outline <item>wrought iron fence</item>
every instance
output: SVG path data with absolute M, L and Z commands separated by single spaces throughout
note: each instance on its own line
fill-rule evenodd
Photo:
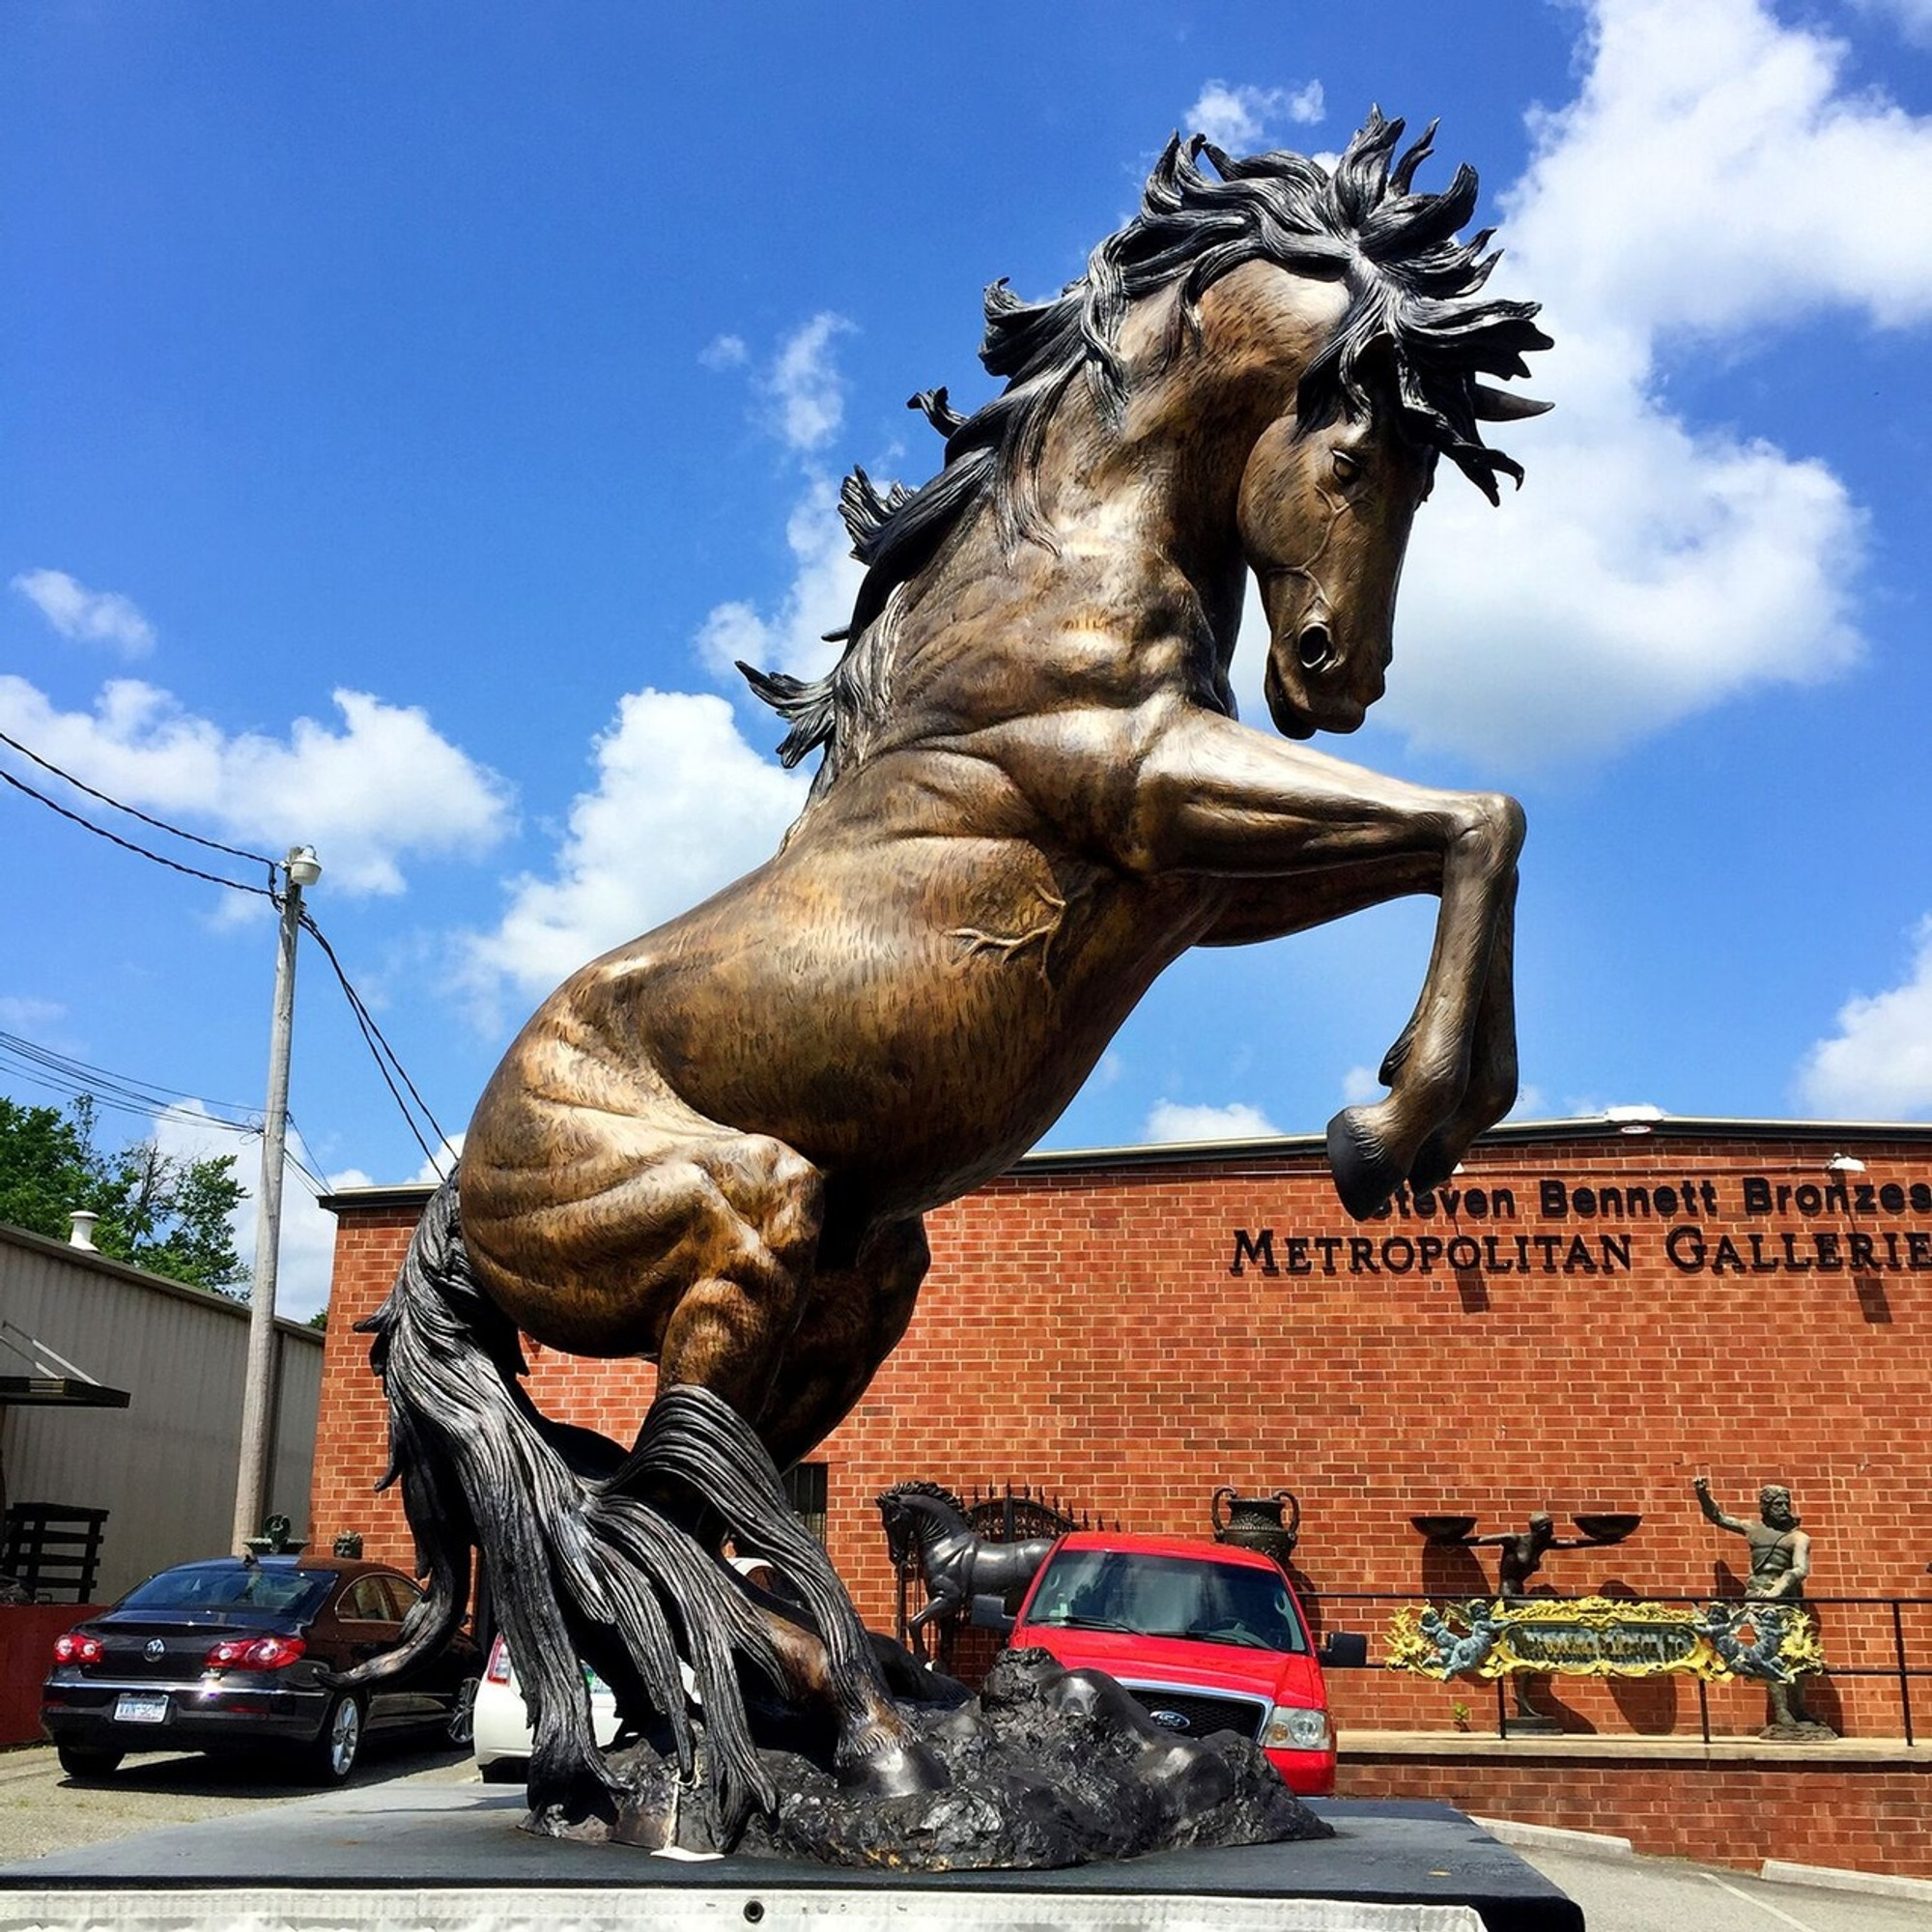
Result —
M 1801 1606 L 1812 1613 L 1850 1610 L 1861 1614 L 1820 1618 L 1830 1655 L 1823 1680 L 1887 1679 L 1895 1685 L 1905 1745 L 1917 1746 L 1912 1690 L 1913 1682 L 1932 1676 L 1932 1598 L 1869 1597 L 1806 1595 Z M 1317 1632 L 1328 1627 L 1358 1628 L 1372 1619 L 1350 1616 L 1344 1605 L 1382 1606 L 1392 1615 L 1397 1608 L 1427 1605 L 1438 1609 L 1461 1607 L 1476 1593 L 1463 1592 L 1445 1596 L 1421 1593 L 1317 1592 L 1297 1577 L 1297 1591 Z M 1712 1594 L 1681 1595 L 1643 1592 L 1624 1600 L 1663 1605 L 1700 1605 L 1732 1599 Z M 1701 1741 L 1711 1743 L 1708 1684 L 1699 1676 L 1696 1682 Z M 1498 1737 L 1510 1736 L 1505 1675 L 1495 1680 Z M 1388 1619 L 1385 1615 L 1369 1631 L 1371 1664 L 1378 1663 Z M 1582 1597 L 1538 1594 L 1530 1601 L 1554 1608 Z M 1840 1662 L 1848 1639 L 1854 1642 L 1847 1662 Z M 1908 1641 L 1908 1621 L 1916 1627 Z

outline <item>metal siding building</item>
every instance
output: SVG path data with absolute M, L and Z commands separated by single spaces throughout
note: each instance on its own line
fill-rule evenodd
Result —
M 236 1492 L 249 1321 L 247 1306 L 17 1229 L 0 1226 L 0 1374 L 21 1374 L 35 1343 L 55 1351 L 91 1379 L 130 1392 L 128 1407 L 0 1406 L 0 1469 L 5 1500 L 108 1509 L 96 1599 L 110 1600 L 157 1568 L 228 1548 Z M 305 1536 L 324 1346 L 320 1331 L 278 1320 L 275 1340 L 275 1404 L 268 1511 L 286 1515 Z

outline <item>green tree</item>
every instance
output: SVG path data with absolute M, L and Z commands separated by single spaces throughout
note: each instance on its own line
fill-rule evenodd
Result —
M 99 1214 L 93 1240 L 103 1254 L 188 1285 L 243 1297 L 249 1272 L 236 1250 L 230 1215 L 247 1192 L 235 1174 L 235 1155 L 193 1158 L 163 1153 L 153 1140 L 133 1142 L 112 1154 L 101 1151 L 96 1141 L 95 1106 L 90 1096 L 81 1096 L 66 1116 L 51 1107 L 24 1107 L 0 1096 L 0 1220 L 59 1240 L 69 1236 L 71 1211 L 85 1208 Z

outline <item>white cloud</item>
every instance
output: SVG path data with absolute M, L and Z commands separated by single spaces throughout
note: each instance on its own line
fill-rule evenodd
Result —
M 1363 1063 L 1347 1068 L 1342 1080 L 1342 1094 L 1345 1105 L 1359 1105 L 1380 1100 L 1386 1092 L 1375 1069 Z
M 1500 769 L 1524 769 L 1605 754 L 1762 682 L 1817 683 L 1855 664 L 1862 649 L 1846 595 L 1863 552 L 1864 518 L 1823 464 L 1791 461 L 1767 444 L 1700 437 L 1634 399 L 1628 418 L 1601 428 L 1575 418 L 1524 452 L 1533 468 L 1529 486 L 1496 512 L 1457 479 L 1446 482 L 1420 521 L 1407 568 L 1387 715 L 1417 746 L 1450 748 Z
M 1695 429 L 1670 411 L 1658 378 L 1671 358 L 1748 352 L 1752 336 L 1830 308 L 1878 327 L 1905 327 L 1932 319 L 1932 124 L 1871 93 L 1841 88 L 1842 48 L 1814 31 L 1783 26 L 1756 0 L 1596 0 L 1584 83 L 1572 105 L 1534 118 L 1535 154 L 1524 177 L 1503 198 L 1501 293 L 1538 298 L 1558 349 L 1536 358 L 1529 389 L 1559 404 L 1552 417 L 1494 433 L 1529 469 L 1528 484 L 1494 512 L 1446 467 L 1410 546 L 1386 717 L 1421 746 L 1448 748 L 1509 771 L 1602 755 L 1765 682 L 1804 683 L 1839 674 L 1861 653 L 1853 597 L 1864 543 L 1864 515 L 1824 463 L 1785 453 L 1758 435 Z M 1258 662 L 1236 666 L 1244 711 L 1254 711 L 1261 675 Z M 1260 660 L 1262 634 L 1250 619 L 1244 658 Z
M 1296 89 L 1235 85 L 1218 79 L 1208 81 L 1183 116 L 1184 128 L 1203 133 L 1218 147 L 1238 154 L 1256 153 L 1270 144 L 1269 130 L 1283 122 L 1303 126 L 1321 123 L 1325 111 L 1323 89 L 1319 79 Z
M 1162 1099 L 1150 1111 L 1144 1131 L 1148 1141 L 1154 1143 L 1217 1141 L 1278 1137 L 1282 1131 L 1259 1109 L 1246 1103 L 1231 1103 L 1224 1106 L 1187 1105 Z
M 29 996 L 0 995 L 0 1030 L 28 1034 L 43 1033 L 67 1017 L 67 1009 L 58 1003 Z
M 767 425 L 791 448 L 803 454 L 822 448 L 842 427 L 845 385 L 833 354 L 833 341 L 855 327 L 846 319 L 833 312 L 820 312 L 785 340 L 759 387 L 773 407 Z
M 469 940 L 469 981 L 486 1004 L 494 1004 L 505 986 L 539 995 L 597 954 L 666 921 L 769 856 L 804 801 L 809 780 L 766 761 L 739 735 L 729 704 L 720 696 L 645 690 L 623 697 L 615 724 L 597 743 L 598 786 L 573 802 L 566 836 L 550 878 L 524 877 L 513 883 L 511 904 L 496 931 Z
M 1508 203 L 1505 241 L 1538 270 L 1560 278 L 1550 293 L 1592 322 L 1627 316 L 1652 331 L 1682 327 L 1720 330 L 1774 322 L 1827 305 L 1847 305 L 1884 326 L 1922 321 L 1932 309 L 1932 127 L 1874 93 L 1840 91 L 1845 47 L 1814 30 L 1783 26 L 1759 0 L 1597 0 L 1590 71 L 1578 99 L 1559 112 L 1532 117 L 1537 156 Z
M 43 568 L 15 575 L 11 585 L 35 605 L 58 634 L 71 640 L 108 644 L 128 659 L 143 656 L 152 649 L 156 641 L 153 627 L 131 600 L 121 593 L 92 590 L 65 572 Z
M 256 1264 L 263 1145 L 258 1132 L 242 1136 L 210 1117 L 197 1101 L 184 1101 L 152 1122 L 150 1136 L 163 1156 L 188 1161 L 233 1156 L 235 1178 L 246 1191 L 229 1217 L 237 1253 L 251 1274 Z M 276 1313 L 286 1319 L 305 1321 L 327 1301 L 333 1250 L 334 1219 L 318 1206 L 307 1179 L 290 1165 L 285 1168 L 276 1271 Z
M 792 581 L 770 617 L 763 615 L 748 601 L 731 601 L 713 608 L 696 639 L 700 659 L 714 671 L 735 681 L 735 663 L 742 662 L 760 669 L 781 669 L 803 677 L 821 676 L 837 659 L 841 646 L 825 641 L 825 634 L 841 628 L 850 617 L 864 570 L 850 554 L 850 538 L 838 515 L 837 487 L 824 475 L 812 475 L 787 520 L 786 538 L 796 564 Z
M 749 358 L 749 349 L 743 338 L 734 334 L 720 334 L 697 356 L 701 366 L 714 371 L 721 371 L 744 365 Z
M 1812 1047 L 1800 1068 L 1799 1087 L 1804 1104 L 1813 1114 L 1843 1119 L 1903 1119 L 1932 1113 L 1932 916 L 1925 917 L 1917 928 L 1916 955 L 1909 975 L 1898 986 L 1875 996 L 1851 998 L 1836 1014 L 1837 1033 Z
M 409 855 L 479 852 L 498 842 L 510 824 L 509 794 L 503 781 L 439 734 L 423 711 L 344 689 L 333 693 L 343 728 L 298 718 L 284 740 L 252 733 L 227 735 L 212 721 L 189 714 L 165 691 L 134 679 L 112 680 L 102 688 L 92 712 L 62 712 L 23 678 L 0 675 L 0 726 L 68 773 L 122 802 L 277 856 L 293 842 L 315 845 L 324 865 L 326 887 L 355 894 L 395 894 L 405 889 L 400 860 Z
M 1509 1111 L 1507 1118 L 1512 1120 L 1530 1121 L 1548 1118 L 1548 1103 L 1540 1087 L 1524 1082 L 1520 1087 L 1517 1099 Z

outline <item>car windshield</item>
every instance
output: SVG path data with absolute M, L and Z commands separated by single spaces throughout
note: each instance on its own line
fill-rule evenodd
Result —
M 334 1579 L 333 1573 L 262 1567 L 236 1562 L 231 1564 L 195 1564 L 162 1572 L 139 1585 L 119 1604 L 119 1609 L 154 1612 L 197 1612 L 236 1610 L 307 1616 L 320 1606 Z
M 1030 1623 L 1049 1627 L 1089 1628 L 1191 1639 L 1281 1652 L 1304 1652 L 1307 1644 L 1283 1577 L 1258 1568 L 1179 1556 L 1115 1550 L 1072 1548 L 1057 1553 L 1043 1576 L 1027 1616 Z

